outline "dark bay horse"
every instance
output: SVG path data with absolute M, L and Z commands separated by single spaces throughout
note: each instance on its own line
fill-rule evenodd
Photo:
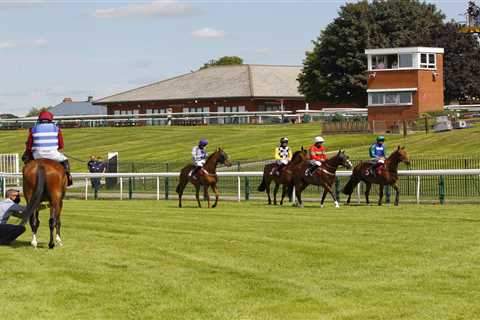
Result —
M 331 195 L 338 209 L 339 204 L 334 193 L 332 191 L 332 187 L 335 181 L 336 171 L 340 165 L 348 169 L 352 169 L 352 165 L 344 150 L 339 150 L 339 152 L 333 157 L 323 162 L 321 167 L 317 168 L 314 173 L 310 176 L 305 175 L 306 170 L 309 168 L 309 161 L 304 161 L 294 169 L 294 180 L 295 192 L 299 207 L 302 206 L 301 194 L 306 187 L 310 185 L 315 185 L 322 186 L 324 190 L 320 205 L 323 206 L 327 193 Z
M 397 146 L 399 147 L 385 160 L 384 168 L 380 174 L 374 175 L 370 173 L 371 162 L 361 162 L 355 167 L 349 180 L 342 190 L 344 194 L 348 195 L 347 204 L 350 204 L 351 196 L 355 187 L 362 181 L 366 184 L 365 196 L 366 198 L 366 203 L 369 204 L 369 195 L 372 184 L 380 184 L 378 206 L 382 205 L 383 191 L 385 185 L 391 185 L 396 192 L 395 205 L 399 205 L 399 192 L 400 194 L 398 183 L 398 165 L 401 163 L 410 164 L 409 157 L 404 147 Z
M 273 180 L 275 186 L 273 192 L 273 204 L 276 205 L 277 203 L 277 198 L 276 198 L 278 191 L 280 185 L 282 185 L 282 195 L 280 205 L 283 205 L 283 201 L 288 189 L 289 191 L 292 188 L 288 188 L 293 182 L 293 168 L 300 163 L 308 158 L 307 151 L 302 148 L 300 151 L 297 151 L 293 154 L 292 159 L 287 165 L 283 167 L 282 171 L 279 176 L 273 173 L 278 164 L 274 163 L 265 165 L 263 175 L 262 181 L 259 187 L 258 186 L 258 191 L 267 193 L 269 206 L 272 203 L 270 193 L 270 186 Z
M 54 237 L 54 228 L 56 232 L 55 240 L 60 247 L 62 243 L 60 236 L 61 219 L 60 218 L 63 206 L 63 200 L 66 192 L 67 184 L 67 177 L 63 166 L 59 163 L 55 161 L 46 159 L 31 160 L 23 167 L 23 188 L 24 196 L 27 202 L 26 212 L 23 220 L 30 219 L 30 224 L 33 234 L 31 244 L 36 248 L 38 243 L 37 234 L 38 228 L 40 224 L 39 217 L 39 207 L 43 201 L 48 201 L 50 208 L 50 218 L 49 220 L 50 234 L 49 248 L 51 249 L 55 246 Z
M 208 157 L 202 171 L 198 169 L 197 177 L 189 176 L 189 174 L 195 166 L 192 163 L 186 166 L 181 170 L 178 184 L 176 190 L 179 196 L 179 207 L 182 207 L 182 196 L 185 188 L 189 181 L 191 183 L 195 186 L 196 192 L 196 199 L 200 208 L 201 204 L 199 196 L 201 185 L 204 189 L 204 195 L 207 199 L 209 209 L 210 207 L 210 200 L 208 190 L 210 186 L 215 193 L 215 201 L 212 207 L 216 207 L 219 199 L 219 191 L 217 186 L 218 178 L 216 171 L 217 166 L 219 163 L 227 166 L 231 166 L 228 156 L 223 149 L 219 148 Z

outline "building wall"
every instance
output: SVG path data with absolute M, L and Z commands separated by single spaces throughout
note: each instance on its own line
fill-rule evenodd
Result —
M 389 131 L 399 123 L 405 120 L 415 120 L 419 118 L 422 113 L 433 111 L 439 111 L 443 110 L 444 102 L 444 86 L 443 63 L 443 54 L 436 54 L 437 70 L 409 70 L 379 71 L 375 72 L 375 77 L 369 76 L 367 89 L 383 89 L 406 88 L 417 88 L 417 91 L 413 93 L 412 106 L 377 106 L 368 108 L 368 120 L 373 128 L 373 121 L 380 122 L 384 122 L 385 131 Z

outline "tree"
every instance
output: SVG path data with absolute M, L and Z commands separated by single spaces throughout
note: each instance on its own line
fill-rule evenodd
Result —
M 471 34 L 466 34 L 459 32 L 460 26 L 453 22 L 449 22 L 436 31 L 437 36 L 432 41 L 432 46 L 445 48 L 444 61 L 445 87 L 445 102 L 449 103 L 453 101 L 457 101 L 462 102 L 466 100 L 471 100 L 475 98 L 480 98 L 480 47 L 477 38 Z
M 208 68 L 213 66 L 226 65 L 242 65 L 243 63 L 243 59 L 237 56 L 224 56 L 216 60 L 214 59 L 213 59 L 203 65 L 200 69 L 203 69 Z
M 34 107 L 30 109 L 30 110 L 26 115 L 26 117 L 33 117 L 38 116 L 41 112 L 46 111 L 50 111 L 48 110 L 52 107 L 40 107 L 36 108 Z
M 334 103 L 354 103 L 360 105 L 366 105 L 366 88 L 367 80 L 365 72 L 368 67 L 364 50 L 368 48 L 422 46 L 428 45 L 436 35 L 435 33 L 443 24 L 444 15 L 434 5 L 414 0 L 376 0 L 369 2 L 365 0 L 354 3 L 349 3 L 341 7 L 338 18 L 331 22 L 314 42 L 314 48 L 312 52 L 307 52 L 303 69 L 299 77 L 299 89 L 305 96 L 308 101 L 317 101 L 322 100 Z

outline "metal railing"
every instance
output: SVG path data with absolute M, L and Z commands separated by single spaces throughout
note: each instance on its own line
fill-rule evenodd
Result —
M 158 200 L 162 199 L 162 195 L 161 191 L 162 187 L 162 178 L 164 189 L 163 198 L 168 200 L 170 192 L 171 179 L 178 179 L 179 172 L 162 172 L 158 173 L 73 173 L 74 181 L 83 180 L 82 188 L 84 195 L 84 199 L 88 201 L 89 187 L 89 179 L 96 178 L 114 178 L 118 179 L 119 194 L 117 199 L 124 200 L 125 182 L 128 182 L 128 198 L 132 199 L 133 190 L 132 183 L 135 179 L 153 179 L 155 182 L 155 198 Z M 479 179 L 475 183 L 480 182 L 480 169 L 442 169 L 438 170 L 399 170 L 399 176 L 402 177 L 414 178 L 414 201 L 419 204 L 422 199 L 422 179 L 426 179 L 429 177 L 438 177 L 438 200 L 440 204 L 445 204 L 446 195 L 446 185 L 445 181 L 447 177 L 458 176 L 471 176 Z M 264 172 L 256 171 L 248 172 L 218 172 L 218 177 L 229 178 L 235 178 L 235 197 L 237 201 L 241 201 L 243 195 L 247 201 L 250 197 L 248 192 L 250 184 L 248 178 L 261 178 Z M 0 185 L 2 193 L 6 192 L 7 186 L 6 182 L 8 178 L 21 178 L 21 174 L 4 173 L 0 173 Z M 335 185 L 335 190 L 338 196 L 340 193 L 340 178 L 347 178 L 351 175 L 351 171 L 337 171 L 337 177 Z M 360 184 L 356 189 L 357 200 L 360 204 L 362 186 Z M 386 191 L 386 202 L 390 202 L 390 193 L 388 188 Z M 246 179 L 242 186 L 242 178 Z M 480 198 L 480 190 L 478 190 L 478 198 Z M 465 195 L 468 198 L 472 198 L 472 196 Z M 242 195 L 242 189 L 244 189 L 244 193 Z

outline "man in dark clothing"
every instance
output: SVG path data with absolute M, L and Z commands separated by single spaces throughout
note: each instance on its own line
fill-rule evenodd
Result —
M 20 218 L 22 217 L 25 207 L 19 205 L 20 200 L 20 196 L 17 190 L 9 189 L 6 193 L 6 199 L 0 202 L 0 245 L 8 245 L 18 237 L 25 232 L 25 225 L 6 224 L 11 215 Z
M 88 169 L 90 173 L 103 173 L 105 170 L 105 165 L 99 156 L 97 159 L 93 154 L 90 158 L 89 162 L 87 163 Z M 101 187 L 101 179 L 99 178 L 91 178 L 91 181 L 92 187 L 94 191 L 94 196 L 96 200 L 98 197 L 98 192 Z

